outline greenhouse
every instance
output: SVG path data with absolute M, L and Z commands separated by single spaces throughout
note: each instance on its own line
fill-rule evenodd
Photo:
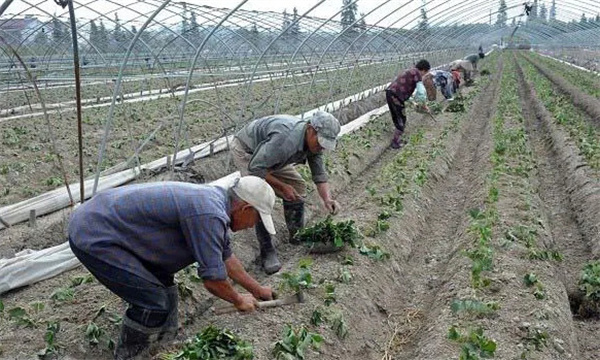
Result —
M 136 0 L 42 1 L 0 0 L 0 359 L 425 359 L 599 359 L 600 350 L 600 105 L 600 1 L 321 0 L 280 2 L 259 0 L 190 1 Z

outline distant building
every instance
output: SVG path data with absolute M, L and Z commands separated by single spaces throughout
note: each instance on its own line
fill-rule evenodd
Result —
M 34 42 L 36 36 L 36 32 L 40 31 L 44 31 L 46 35 L 50 38 L 52 31 L 52 26 L 51 22 L 45 23 L 41 21 L 33 15 L 25 15 L 25 17 L 16 17 L 0 19 L 0 36 L 2 36 L 6 42 L 12 46 L 20 46 L 29 44 Z

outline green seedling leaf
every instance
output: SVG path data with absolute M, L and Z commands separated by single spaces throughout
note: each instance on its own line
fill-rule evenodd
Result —
M 524 281 L 526 285 L 526 286 L 530 287 L 538 283 L 538 279 L 536 275 L 533 273 L 529 273 L 524 276 Z
M 342 268 L 339 270 L 338 281 L 339 281 L 345 284 L 349 284 L 352 280 L 352 275 L 350 271 L 346 268 Z
M 4 312 L 4 304 L 2 300 L 0 300 L 0 313 Z
M 31 307 L 35 313 L 38 313 L 44 310 L 45 306 L 45 304 L 41 302 L 34 302 L 30 304 L 31 306 Z
M 191 360 L 203 360 L 230 359 L 241 360 L 253 358 L 253 351 L 250 344 L 240 339 L 230 331 L 225 329 L 219 329 L 211 325 L 195 335 L 195 337 L 187 341 L 183 350 L 174 354 L 165 354 L 161 355 L 161 359 L 178 360 L 178 359 Z
M 72 301 L 74 298 L 74 290 L 71 288 L 60 288 L 56 290 L 51 294 L 51 299 L 57 301 L 62 301 L 60 302 L 67 301 Z
M 303 326 L 297 329 L 293 329 L 290 325 L 286 325 L 284 329 L 283 339 L 276 342 L 273 349 L 272 353 L 276 359 L 291 359 L 289 360 L 305 359 L 306 352 L 309 348 L 318 349 L 324 340 L 322 336 L 316 333 L 311 333 Z
M 24 308 L 20 307 L 17 307 L 13 308 L 8 311 L 9 319 L 16 322 L 19 325 L 23 325 L 26 327 L 35 327 L 36 323 L 30 318 L 27 312 Z
M 341 312 L 333 315 L 331 319 L 331 328 L 340 339 L 344 339 L 347 337 L 348 333 L 348 327 L 345 321 L 343 314 Z
M 322 310 L 316 309 L 312 312 L 311 319 L 310 321 L 312 325 L 317 326 L 321 325 L 323 322 L 323 315 L 321 311 Z
M 71 278 L 71 283 L 70 287 L 74 288 L 80 285 L 88 283 L 92 283 L 94 280 L 94 279 L 93 275 L 89 274 L 85 276 L 78 276 Z
M 348 255 L 346 255 L 342 261 L 342 265 L 354 265 L 354 260 L 352 256 Z
M 348 244 L 354 248 L 359 237 L 359 233 L 352 220 L 334 223 L 331 216 L 329 216 L 324 220 L 317 223 L 310 227 L 306 227 L 298 231 L 294 237 L 299 241 L 311 245 L 316 243 L 335 244 L 336 247 L 341 247 L 346 244 Z

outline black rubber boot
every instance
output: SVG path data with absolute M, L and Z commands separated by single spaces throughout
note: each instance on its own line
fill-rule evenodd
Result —
M 170 311 L 166 321 L 162 327 L 161 333 L 159 337 L 159 341 L 164 342 L 169 342 L 175 339 L 178 329 L 178 289 L 176 284 L 167 288 L 167 292 L 170 309 Z
M 266 229 L 261 220 L 255 226 L 256 235 L 259 242 L 260 248 L 260 255 L 263 268 L 266 274 L 270 275 L 278 272 L 281 268 L 281 264 L 277 256 L 276 251 L 272 242 L 271 235 Z
M 298 231 L 304 227 L 304 201 L 289 202 L 285 201 L 283 203 L 284 211 L 284 215 L 289 234 L 289 242 L 292 244 L 299 244 L 299 240 L 295 239 L 295 235 Z
M 117 344 L 114 355 L 116 360 L 134 360 L 149 359 L 149 354 L 150 346 L 157 342 L 163 327 L 150 328 L 142 325 L 132 320 L 125 314 L 121 328 L 121 332 Z

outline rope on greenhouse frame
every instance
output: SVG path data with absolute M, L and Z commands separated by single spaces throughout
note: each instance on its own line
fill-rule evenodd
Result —
M 47 126 L 54 153 L 56 155 L 59 169 L 63 177 L 64 182 L 72 207 L 74 204 L 73 198 L 68 181 L 67 175 L 63 164 L 62 159 L 58 151 L 58 148 L 54 134 L 47 111 L 45 102 L 37 85 L 37 82 L 31 73 L 29 69 L 20 56 L 12 46 L 5 41 L 4 37 L 0 36 L 0 40 L 12 53 L 23 67 L 24 68 L 28 78 L 32 83 L 36 94 L 40 102 L 44 116 L 45 122 Z

